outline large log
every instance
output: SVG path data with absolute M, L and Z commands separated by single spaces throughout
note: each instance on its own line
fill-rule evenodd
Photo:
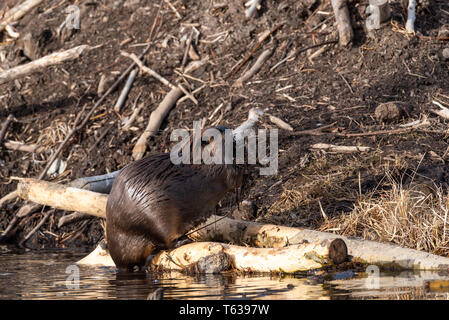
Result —
M 449 258 L 435 255 L 391 244 L 381 243 L 350 237 L 341 236 L 330 233 L 304 229 L 242 221 L 227 218 L 211 216 L 202 227 L 197 228 L 189 234 L 190 238 L 200 241 L 207 241 L 211 240 L 241 244 L 243 243 L 261 248 L 282 248 L 289 245 L 302 244 L 305 240 L 312 245 L 327 240 L 342 239 L 347 245 L 349 255 L 360 262 L 385 266 L 392 266 L 402 269 L 431 270 L 449 270 Z M 18 195 L 24 199 L 61 209 L 88 213 L 100 217 L 105 218 L 107 195 L 97 193 L 33 179 L 20 179 L 18 186 Z
M 163 251 L 156 255 L 152 261 L 153 266 L 162 268 L 165 270 L 182 270 L 187 269 L 204 258 L 222 252 L 226 254 L 230 262 L 230 269 L 246 272 L 280 272 L 291 273 L 322 268 L 322 267 L 343 262 L 347 256 L 347 248 L 343 241 L 338 239 L 308 243 L 304 243 L 281 248 L 253 248 L 214 242 L 197 242 L 188 244 L 169 251 Z M 82 265 L 98 265 L 115 266 L 104 248 L 98 246 L 91 254 L 76 263 Z
M 301 243 L 306 240 L 311 243 L 328 239 L 330 240 L 338 238 L 342 239 L 346 244 L 348 248 L 348 254 L 360 262 L 401 269 L 432 270 L 449 270 L 449 258 L 436 255 L 408 248 L 404 248 L 396 245 L 366 240 L 360 238 L 340 236 L 340 235 L 301 228 L 297 228 L 243 221 L 215 216 L 211 216 L 203 225 L 196 228 L 199 231 L 193 232 L 188 236 L 197 241 L 208 241 L 212 240 L 235 243 L 244 243 L 251 246 L 264 247 L 272 247 L 276 248 Z

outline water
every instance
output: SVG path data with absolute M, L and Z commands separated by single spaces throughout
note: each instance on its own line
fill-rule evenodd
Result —
M 88 253 L 59 251 L 57 252 L 29 252 L 22 254 L 0 254 L 0 299 L 147 299 L 148 295 L 158 288 L 163 288 L 164 299 L 341 299 L 449 299 L 449 275 L 429 272 L 404 272 L 397 274 L 380 273 L 380 277 L 368 278 L 366 273 L 349 270 L 332 274 L 273 276 L 245 276 L 232 274 L 187 276 L 177 272 L 156 274 L 136 273 L 117 274 L 115 268 L 75 266 L 76 262 Z M 79 282 L 73 281 L 79 272 Z

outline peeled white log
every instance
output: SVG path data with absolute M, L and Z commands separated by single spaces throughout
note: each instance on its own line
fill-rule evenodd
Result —
M 321 268 L 334 263 L 343 261 L 346 257 L 347 252 L 344 242 L 340 240 L 327 240 L 314 243 L 304 243 L 281 248 L 253 248 L 214 242 L 197 242 L 188 244 L 169 251 L 163 251 L 156 255 L 152 261 L 153 267 L 159 267 L 165 270 L 182 270 L 189 267 L 205 257 L 222 252 L 228 256 L 232 269 L 244 272 L 280 272 L 291 273 Z M 106 251 L 99 246 L 89 255 L 76 263 L 78 264 L 89 265 L 99 265 L 114 266 L 112 259 L 110 259 Z
M 376 242 L 354 237 L 347 237 L 325 232 L 305 229 L 243 221 L 215 216 L 211 216 L 203 225 L 196 228 L 197 231 L 188 236 L 197 241 L 209 241 L 212 239 L 219 241 L 237 243 L 244 243 L 251 246 L 264 247 L 281 247 L 301 243 L 305 240 L 311 243 L 328 239 L 332 240 L 338 238 L 342 239 L 346 244 L 348 248 L 348 253 L 353 259 L 362 263 L 373 264 L 383 266 L 392 266 L 402 269 L 429 270 L 438 270 L 449 271 L 449 258 L 436 255 L 408 248 L 404 248 L 393 244 Z
M 24 178 L 19 181 L 17 189 L 18 196 L 25 200 L 32 201 L 39 204 L 45 205 L 64 210 L 71 211 L 75 211 L 87 213 L 95 216 L 105 218 L 107 197 L 106 195 L 85 190 L 66 186 L 41 180 L 28 178 Z

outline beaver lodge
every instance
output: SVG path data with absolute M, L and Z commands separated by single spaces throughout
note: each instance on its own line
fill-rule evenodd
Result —
M 2 250 L 89 247 L 93 249 L 104 239 L 107 193 L 118 169 L 153 153 L 169 153 L 173 145 L 169 135 L 176 129 L 192 129 L 193 121 L 200 121 L 203 128 L 223 125 L 234 129 L 245 123 L 253 109 L 265 112 L 253 125 L 255 129 L 278 129 L 278 169 L 275 175 L 260 176 L 259 170 L 250 170 L 239 201 L 231 191 L 219 202 L 208 221 L 188 235 L 197 241 L 158 255 L 151 261 L 156 267 L 215 273 L 200 266 L 221 264 L 240 271 L 292 272 L 352 263 L 372 263 L 390 267 L 446 270 L 449 263 L 448 123 L 449 115 L 449 4 L 446 0 L 418 1 L 416 8 L 403 1 L 389 0 L 390 14 L 375 28 L 367 28 L 369 0 L 319 0 L 251 1 L 246 8 L 244 1 L 131 0 L 113 1 L 8 0 L 0 2 L 0 238 Z M 93 259 L 83 263 L 114 265 L 100 245 Z M 88 179 L 109 173 L 103 184 Z

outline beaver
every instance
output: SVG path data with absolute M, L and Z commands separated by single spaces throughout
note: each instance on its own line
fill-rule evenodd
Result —
M 132 270 L 135 266 L 144 267 L 159 250 L 174 248 L 177 242 L 185 233 L 206 220 L 212 213 L 218 203 L 229 191 L 242 187 L 245 166 L 233 164 L 173 164 L 169 153 L 153 154 L 125 166 L 116 177 L 107 201 L 106 214 L 106 238 L 111 257 L 119 270 Z M 216 127 L 222 134 L 225 127 Z M 211 139 L 208 143 L 214 143 Z

